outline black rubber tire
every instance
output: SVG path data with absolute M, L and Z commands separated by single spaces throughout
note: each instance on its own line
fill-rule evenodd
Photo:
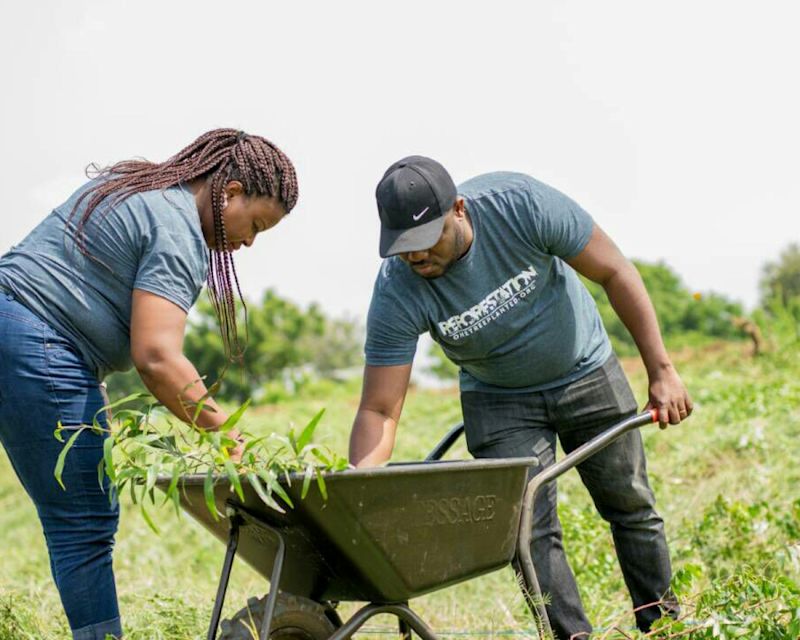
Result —
M 335 631 L 337 626 L 327 617 L 325 608 L 318 603 L 303 597 L 279 593 L 276 603 L 270 631 L 270 640 L 327 640 Z M 257 640 L 263 617 L 264 608 L 267 596 L 260 598 L 250 598 L 246 606 L 229 619 L 221 622 L 219 640 Z

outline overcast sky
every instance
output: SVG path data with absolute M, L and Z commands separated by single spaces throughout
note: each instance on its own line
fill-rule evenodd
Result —
M 315 300 L 333 314 L 364 315 L 378 263 L 374 186 L 387 165 L 406 154 L 426 154 L 442 162 L 458 182 L 482 172 L 502 169 L 526 172 L 562 190 L 582 204 L 630 257 L 668 262 L 692 290 L 714 290 L 751 305 L 756 302 L 760 268 L 790 242 L 800 240 L 800 117 L 798 3 L 709 1 L 449 2 L 403 0 L 395 2 L 133 2 L 44 1 L 0 4 L 0 140 L 0 178 L 5 199 L 0 236 L 0 253 L 9 248 L 82 182 L 84 166 L 138 156 L 162 161 L 207 129 L 228 125 L 266 136 L 286 151 L 298 168 L 301 198 L 293 214 L 236 257 L 245 294 L 255 296 L 268 286 L 302 304 Z

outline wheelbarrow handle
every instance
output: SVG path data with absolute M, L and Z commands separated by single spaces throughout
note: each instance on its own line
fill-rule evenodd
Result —
M 534 477 L 531 482 L 538 481 L 539 485 L 544 484 L 558 477 L 609 445 L 627 432 L 645 425 L 654 423 L 658 421 L 658 412 L 655 408 L 621 421 L 574 450 L 559 461 L 548 467 Z
M 550 637 L 551 631 L 540 588 L 532 560 L 530 545 L 534 504 L 537 493 L 542 486 L 562 475 L 585 460 L 606 447 L 629 431 L 658 421 L 658 410 L 652 409 L 621 421 L 582 445 L 557 462 L 538 473 L 528 482 L 523 501 L 517 547 L 517 557 L 526 588 L 526 598 L 529 605 L 536 615 L 536 621 L 542 637 Z
M 440 460 L 443 456 L 452 446 L 464 431 L 464 426 L 463 422 L 454 426 L 442 439 L 425 459 L 426 462 Z
M 440 460 L 464 432 L 464 423 L 462 422 L 454 426 L 450 430 L 425 458 L 425 462 Z M 656 409 L 651 409 L 650 411 L 640 414 L 633 419 L 638 420 L 647 420 L 641 423 L 637 422 L 634 426 L 637 427 L 650 422 L 654 422 L 658 421 L 658 413 Z M 622 425 L 627 423 L 627 421 L 611 429 L 602 436 L 604 436 Z M 617 436 L 611 434 L 611 440 L 615 439 Z M 634 427 L 626 426 L 625 431 Z M 577 453 L 580 449 L 573 452 Z M 585 446 L 592 443 L 586 443 Z M 601 448 L 606 445 L 602 445 Z

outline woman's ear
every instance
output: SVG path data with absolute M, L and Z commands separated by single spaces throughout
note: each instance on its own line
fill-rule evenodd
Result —
M 223 195 L 230 199 L 236 196 L 242 195 L 244 193 L 244 189 L 242 183 L 237 180 L 232 180 L 226 184 L 223 190 Z
M 222 198 L 222 209 L 225 209 L 231 199 L 244 193 L 244 191 L 242 183 L 236 180 L 234 180 L 227 183 L 223 189 Z

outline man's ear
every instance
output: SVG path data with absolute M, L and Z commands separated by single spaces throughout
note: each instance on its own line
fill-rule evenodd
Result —
M 464 198 L 458 196 L 453 206 L 456 217 L 464 217 L 466 211 Z

